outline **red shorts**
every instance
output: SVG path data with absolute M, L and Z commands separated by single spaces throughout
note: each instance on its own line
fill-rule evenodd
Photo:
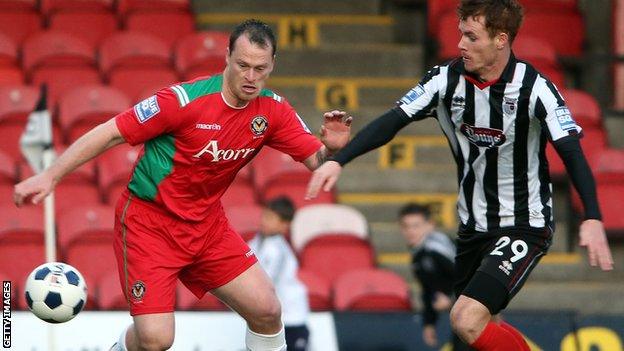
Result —
M 132 315 L 170 312 L 174 311 L 177 282 L 177 278 L 200 299 L 207 291 L 220 287 L 229 282 L 256 263 L 257 259 L 240 235 L 231 228 L 220 205 L 215 207 L 219 210 L 214 215 L 202 222 L 187 222 L 177 218 L 153 204 L 129 195 L 125 190 L 116 207 L 114 248 L 117 260 L 120 281 Z

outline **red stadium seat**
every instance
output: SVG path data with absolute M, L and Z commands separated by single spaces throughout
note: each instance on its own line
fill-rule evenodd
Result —
M 141 147 L 133 147 L 127 144 L 121 144 L 109 150 L 101 155 L 97 158 L 98 170 L 98 185 L 101 193 L 110 205 L 117 199 L 118 191 L 113 192 L 114 187 L 125 188 L 130 178 L 130 175 L 141 150 Z
M 526 14 L 518 36 L 523 36 L 528 35 L 543 39 L 551 44 L 555 49 L 558 55 L 580 57 L 583 52 L 584 36 L 585 28 L 582 17 L 579 13 L 571 12 L 560 13 L 554 12 L 531 12 Z
M 104 39 L 100 47 L 100 70 L 107 75 L 113 70 L 121 67 L 138 69 L 153 68 L 169 68 L 171 59 L 169 48 L 165 42 L 155 36 L 145 33 L 129 31 L 124 31 L 113 34 Z
M 569 89 L 561 91 L 561 93 L 575 121 L 583 128 L 602 128 L 602 115 L 600 107 L 595 99 L 589 94 L 581 90 Z
M 254 172 L 253 179 L 256 189 L 261 190 L 270 183 L 285 180 L 306 184 L 310 177 L 311 173 L 306 166 L 299 162 L 294 161 L 289 155 L 268 147 L 266 147 L 257 155 L 253 161 Z
M 306 285 L 308 293 L 308 298 L 311 310 L 316 311 L 326 311 L 332 309 L 332 300 L 331 287 L 328 281 L 327 281 L 321 276 L 313 272 L 302 269 L 298 270 L 298 278 Z
M 526 12 L 556 12 L 560 13 L 571 12 L 578 12 L 578 0 L 520 0 L 520 2 L 524 8 Z
M 18 209 L 14 204 L 11 204 L 0 208 L 0 240 L 14 240 L 19 241 L 22 239 L 29 241 L 40 237 L 43 238 L 43 206 L 36 206 L 28 205 Z
M 27 277 L 34 268 L 45 262 L 44 234 L 43 225 L 43 206 L 26 206 L 20 209 L 16 208 L 14 204 L 11 204 L 0 207 L 0 267 L 8 268 L 5 272 L 16 286 L 14 287 L 19 291 L 23 291 L 23 285 Z
M 109 268 L 94 289 L 90 291 L 96 291 L 96 297 L 101 310 L 128 310 L 128 302 L 120 283 L 117 269 L 110 269 L 114 267 L 113 263 L 109 263 Z
M 229 311 L 229 308 L 215 296 L 208 292 L 200 299 L 199 299 L 179 281 L 177 288 L 177 305 L 179 309 L 184 310 L 220 311 Z
M 409 311 L 411 308 L 409 293 L 409 288 L 405 281 L 395 273 L 386 270 L 376 269 L 370 269 L 366 270 L 358 270 L 345 273 L 336 279 L 334 286 L 334 304 L 336 309 L 340 311 L 348 310 L 367 311 Z
M 603 218 L 603 224 L 610 235 L 616 235 L 620 237 L 624 236 L 624 217 L 621 212 L 621 203 L 624 196 L 624 150 L 607 148 L 595 155 L 591 160 L 591 165 L 596 179 L 597 189 L 597 195 Z M 583 209 L 582 203 L 575 189 L 571 188 L 571 196 L 573 208 L 581 214 Z
M 53 13 L 57 12 L 79 12 L 83 13 L 102 12 L 112 12 L 114 7 L 114 0 L 41 0 L 41 11 L 48 16 Z
M 154 84 L 146 87 L 136 96 L 136 101 L 141 101 L 156 94 L 156 93 L 162 89 L 168 88 L 169 85 Z
M 624 235 L 624 217 L 622 214 L 621 208 L 622 198 L 624 198 L 624 181 L 622 181 L 624 175 L 620 172 L 619 176 L 619 180 L 609 179 L 602 180 L 601 175 L 597 175 L 597 194 L 603 218 L 603 222 L 605 229 L 609 234 L 611 236 L 617 236 L 621 239 Z
M 225 58 L 229 41 L 229 34 L 224 32 L 212 31 L 199 32 L 186 36 L 180 41 L 175 50 L 175 63 L 177 71 L 182 75 L 184 79 L 192 79 L 198 76 L 211 75 L 222 72 L 225 67 Z
M 559 64 L 556 52 L 553 46 L 545 40 L 527 35 L 517 36 L 512 45 L 514 53 L 518 59 L 526 61 L 536 68 L 542 75 L 546 77 L 559 87 L 563 87 L 565 85 L 565 81 L 561 66 Z
M 517 58 L 520 59 L 525 60 L 534 65 L 537 60 L 553 66 L 559 69 L 556 51 L 550 43 L 540 38 L 533 37 L 528 35 L 521 36 L 517 36 L 512 44 L 512 48 Z
M 374 267 L 373 250 L 370 244 L 366 241 L 353 236 L 345 235 L 336 235 L 328 234 L 317 237 L 308 243 L 303 249 L 300 254 L 301 266 L 302 268 L 324 277 L 331 283 L 337 278 L 344 273 L 355 269 L 370 268 Z
M 14 67 L 0 67 L 0 86 L 13 85 L 22 85 L 25 81 L 23 72 L 21 69 Z
M 174 44 L 187 35 L 194 32 L 194 19 L 190 13 L 150 12 L 137 12 L 129 15 L 126 19 L 126 27 L 128 30 L 147 33 L 156 36 L 168 44 L 170 48 L 173 48 Z M 167 31 L 162 29 L 167 27 Z
M 190 12 L 190 0 L 118 0 L 118 5 L 119 13 L 124 14 L 135 12 L 157 11 L 160 12 L 170 12 L 174 11 L 181 12 Z
M 242 236 L 245 241 L 249 241 L 258 232 L 261 218 L 262 208 L 260 205 L 245 205 L 225 207 L 225 213 L 232 228 Z
M 255 197 L 255 192 L 253 186 L 249 182 L 242 179 L 239 180 L 238 175 L 237 177 L 227 190 L 223 195 L 221 199 L 221 202 L 224 208 L 228 209 L 226 208 L 241 206 L 251 206 L 256 204 Z
M 0 11 L 0 32 L 11 38 L 16 45 L 21 45 L 26 38 L 41 30 L 42 24 L 40 17 L 36 12 L 16 12 Z
M 63 180 L 55 189 L 55 209 L 57 214 L 61 216 L 69 211 L 82 207 L 87 208 L 94 206 L 99 206 L 101 203 L 101 197 L 97 186 L 84 183 L 73 183 L 67 182 L 67 178 Z
M 0 2 L 0 12 L 11 11 L 35 11 L 37 8 L 37 0 L 4 0 Z
M 17 174 L 16 169 L 17 165 L 15 159 L 9 155 L 7 155 L 4 151 L 0 151 L 0 183 L 10 185 L 14 185 L 17 179 Z
M 545 66 L 540 66 L 538 61 L 537 65 L 533 65 L 536 70 L 545 78 L 555 84 L 559 88 L 565 87 L 565 78 L 561 70 L 547 65 Z
M 618 149 L 606 148 L 592 158 L 592 170 L 601 175 L 601 178 L 605 180 L 616 180 L 614 181 L 624 180 L 624 150 Z
M 309 200 L 304 199 L 307 191 L 307 181 L 303 182 L 295 181 L 291 183 L 287 183 L 289 177 L 285 176 L 277 179 L 260 190 L 260 195 L 261 201 L 266 202 L 273 198 L 281 196 L 288 196 L 293 202 L 296 208 L 299 209 L 312 205 L 321 204 L 331 204 L 336 203 L 336 196 L 334 190 L 329 192 L 321 191 L 316 198 Z
M 35 69 L 41 67 L 94 67 L 95 63 L 95 53 L 94 48 L 74 35 L 59 31 L 44 31 L 36 34 L 28 38 L 23 45 L 23 67 L 26 72 L 31 72 Z
M 438 58 L 442 60 L 446 60 L 460 55 L 458 45 L 460 38 L 460 34 L 458 30 L 458 22 L 457 15 L 453 12 L 444 13 L 439 20 L 437 32 L 437 38 L 439 46 Z
M 157 86 L 161 88 L 171 85 L 179 80 L 176 74 L 171 68 L 161 68 L 129 69 L 120 68 L 112 71 L 109 75 L 110 85 L 122 91 L 134 102 L 141 101 L 142 94 L 147 88 L 151 88 Z
M 55 111 L 54 109 L 60 97 L 73 89 L 88 85 L 100 84 L 101 80 L 98 72 L 95 68 L 89 67 L 42 67 L 32 72 L 31 76 L 32 84 L 38 86 L 45 83 L 48 88 L 48 104 L 51 111 Z
M 111 33 L 117 30 L 118 26 L 117 20 L 112 13 L 101 13 L 67 12 L 61 12 L 55 14 L 50 17 L 50 29 L 69 32 L 80 38 L 94 47 L 97 47 L 103 39 Z
M 7 85 L 5 86 L 0 86 L 0 135 L 3 135 L 0 139 L 0 149 L 4 151 L 16 161 L 21 159 L 21 152 L 19 146 L 19 139 L 25 128 L 28 116 L 34 109 L 39 97 L 39 90 L 28 86 L 18 85 L 11 86 Z
M 89 286 L 93 287 L 98 285 L 100 281 L 115 264 L 115 257 L 112 246 L 113 240 L 114 208 L 110 206 L 84 204 L 82 207 L 75 207 L 65 212 L 59 212 L 58 228 L 59 232 L 58 241 L 65 261 L 78 269 L 84 276 Z
M 14 67 L 17 65 L 18 49 L 16 44 L 13 39 L 1 32 L 0 33 L 0 66 L 5 67 Z
M 368 240 L 368 226 L 367 221 L 363 214 L 354 208 L 349 206 L 336 204 L 325 204 L 308 206 L 296 212 L 291 225 L 291 241 L 295 250 L 299 252 L 312 240 L 317 237 L 330 233 L 353 236 L 362 240 Z
M 67 141 L 72 142 L 89 130 L 101 123 L 105 122 L 119 113 L 124 111 L 131 106 L 130 100 L 123 93 L 116 89 L 109 87 L 98 85 L 85 85 L 81 87 L 70 91 L 62 96 L 59 101 L 59 121 Z

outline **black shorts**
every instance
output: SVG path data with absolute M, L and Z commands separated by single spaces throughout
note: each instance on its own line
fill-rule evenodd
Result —
M 287 344 L 287 351 L 303 351 L 307 350 L 308 344 L 309 335 L 309 331 L 306 325 L 300 326 L 285 326 L 285 336 Z
M 552 237 L 552 231 L 548 228 L 539 229 L 535 228 L 526 229 L 512 228 L 505 228 L 494 232 L 480 233 L 460 233 L 457 242 L 457 252 L 455 264 L 455 283 L 454 288 L 456 296 L 464 295 L 480 302 L 486 306 L 493 316 L 506 307 L 509 302 L 522 286 L 541 257 L 546 254 L 551 243 Z

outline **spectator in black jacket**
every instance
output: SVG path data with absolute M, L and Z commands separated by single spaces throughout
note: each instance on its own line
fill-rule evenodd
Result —
M 413 203 L 409 203 L 402 208 L 399 213 L 400 230 L 411 251 L 411 265 L 414 276 L 422 286 L 423 322 L 423 339 L 426 344 L 431 347 L 437 346 L 436 322 L 440 311 L 448 311 L 453 303 L 454 261 L 456 250 L 454 244 L 447 235 L 436 230 L 435 224 L 431 218 L 430 209 L 426 206 Z

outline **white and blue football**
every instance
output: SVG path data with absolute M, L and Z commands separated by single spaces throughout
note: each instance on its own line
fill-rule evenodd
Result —
M 38 318 L 50 323 L 61 323 L 66 322 L 74 318 L 83 308 L 87 301 L 87 287 L 84 278 L 77 269 L 68 264 L 57 262 L 51 262 L 40 265 L 31 272 L 27 279 L 25 287 L 25 296 L 28 307 Z

